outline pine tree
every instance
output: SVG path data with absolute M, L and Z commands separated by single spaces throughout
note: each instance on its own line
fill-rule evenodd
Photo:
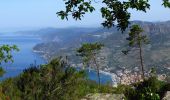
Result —
M 100 85 L 100 74 L 99 69 L 100 71 L 100 66 L 97 61 L 97 55 L 101 49 L 102 49 L 103 45 L 99 43 L 87 43 L 83 44 L 77 51 L 78 53 L 78 56 L 81 56 L 83 60 L 83 62 L 87 67 L 91 67 L 89 65 L 93 64 L 95 66 L 93 68 L 97 70 L 98 81 L 99 87 Z
M 132 48 L 136 48 L 134 49 L 139 51 L 139 56 L 138 54 L 140 61 L 140 63 L 142 75 L 143 80 L 145 77 L 144 68 L 143 55 L 142 46 L 149 43 L 149 39 L 148 41 L 147 36 L 142 34 L 143 30 L 139 25 L 132 25 L 132 26 L 128 35 L 129 35 L 128 38 L 125 38 L 128 40 L 128 44 L 129 48 L 126 50 L 122 51 L 123 53 L 127 55 Z

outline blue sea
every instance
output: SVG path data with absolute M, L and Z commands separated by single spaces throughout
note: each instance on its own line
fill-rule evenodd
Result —
M 32 48 L 37 44 L 42 42 L 42 41 L 39 37 L 33 36 L 28 36 L 16 35 L 18 36 L 12 35 L 0 35 L 0 45 L 5 44 L 13 45 L 17 45 L 17 47 L 21 50 L 18 52 L 13 52 L 13 56 L 14 62 L 12 63 L 13 62 L 6 63 L 2 63 L 1 65 L 5 70 L 6 72 L 4 76 L 0 78 L 0 80 L 5 79 L 10 77 L 14 77 L 18 75 L 25 69 L 29 67 L 30 67 L 31 64 L 37 64 L 35 65 L 45 64 L 46 62 L 39 54 L 35 53 L 34 53 Z M 96 71 L 92 70 L 91 71 L 87 71 L 88 77 L 89 79 L 97 81 L 97 76 Z M 106 83 L 111 82 L 111 77 L 109 75 L 101 74 L 101 83 L 105 84 Z

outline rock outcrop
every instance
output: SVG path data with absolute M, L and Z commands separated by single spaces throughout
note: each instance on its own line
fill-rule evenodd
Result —
M 122 94 L 110 94 L 100 93 L 97 93 L 93 94 L 89 94 L 80 100 L 124 100 L 124 95 Z
M 170 91 L 167 91 L 166 95 L 165 96 L 162 100 L 170 100 Z

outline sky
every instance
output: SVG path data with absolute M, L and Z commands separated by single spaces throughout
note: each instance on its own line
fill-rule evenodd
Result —
M 5 31 L 13 31 L 26 30 L 43 28 L 52 27 L 58 28 L 65 27 L 100 27 L 101 25 L 102 20 L 103 20 L 101 16 L 100 9 L 102 6 L 100 3 L 96 4 L 94 4 L 96 8 L 97 8 L 95 12 L 91 14 L 87 14 L 81 21 L 76 21 L 69 17 L 69 21 L 64 20 L 64 21 L 57 17 L 56 12 L 61 10 L 64 9 L 64 4 L 63 0 L 0 0 L 0 32 Z M 133 10 L 129 10 L 132 14 L 131 16 L 131 20 L 135 20 L 152 21 L 165 21 L 170 20 L 170 9 L 166 9 L 162 6 L 161 5 L 161 1 L 163 0 L 150 0 L 151 5 L 151 9 L 146 13 L 141 12 L 137 12 Z

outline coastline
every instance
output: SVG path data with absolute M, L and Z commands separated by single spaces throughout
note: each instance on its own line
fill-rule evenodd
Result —
M 102 74 L 110 77 L 111 79 L 111 83 L 113 87 L 117 87 L 119 79 L 117 75 L 114 73 L 109 72 L 104 70 L 99 70 L 100 74 Z M 86 68 L 84 69 L 89 71 L 87 72 L 94 71 L 96 74 L 96 70 L 95 70 L 91 68 Z M 83 69 L 83 67 L 79 66 L 72 66 L 75 68 Z
M 115 73 L 112 73 L 108 71 L 104 70 L 99 70 L 100 74 L 102 74 L 106 76 L 109 76 L 111 78 L 111 82 L 112 86 L 116 87 L 118 83 L 119 78 L 117 76 Z M 50 56 L 47 56 L 49 55 L 44 52 L 45 51 L 40 51 L 33 49 L 33 52 L 39 54 L 42 58 L 43 56 L 43 60 L 44 58 L 47 62 L 49 58 L 50 60 Z M 82 69 L 84 69 L 82 66 L 84 65 L 80 64 L 72 64 L 71 66 L 75 68 Z M 93 69 L 89 68 L 85 68 L 86 71 L 87 70 L 92 71 L 96 73 L 97 72 Z

